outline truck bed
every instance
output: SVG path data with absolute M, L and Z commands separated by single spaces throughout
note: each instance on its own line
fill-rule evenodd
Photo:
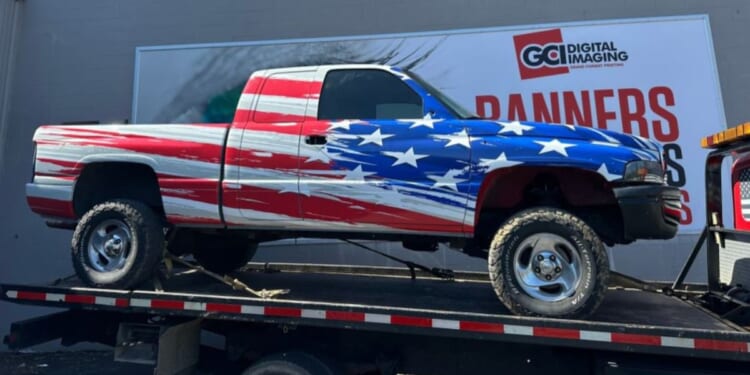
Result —
M 619 288 L 610 289 L 596 315 L 586 320 L 568 320 L 514 316 L 505 309 L 482 274 L 459 273 L 454 281 L 419 276 L 414 281 L 398 270 L 362 267 L 348 269 L 289 265 L 252 265 L 250 269 L 232 275 L 255 289 L 289 289 L 290 293 L 274 299 L 261 299 L 231 288 L 195 271 L 181 271 L 162 283 L 163 291 L 155 291 L 152 285 L 130 291 L 85 288 L 75 277 L 68 277 L 47 285 L 24 285 L 2 284 L 2 299 L 19 303 L 100 310 L 156 313 L 279 324 L 292 324 L 425 335 L 471 337 L 477 339 L 517 342 L 543 342 L 553 345 L 647 353 L 750 361 L 750 332 L 727 321 L 688 301 L 649 291 Z

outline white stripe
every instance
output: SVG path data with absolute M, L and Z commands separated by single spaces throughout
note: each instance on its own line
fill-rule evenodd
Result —
M 17 299 L 18 297 L 18 291 L 14 291 L 8 290 L 10 291 L 6 291 L 6 296 L 9 298 L 13 299 Z
M 504 331 L 502 331 L 506 334 L 515 335 L 529 336 L 533 336 L 533 327 L 525 326 L 509 325 L 505 324 L 507 325 L 504 325 Z
M 186 302 L 188 301 L 184 302 L 184 310 L 203 311 L 207 310 L 206 309 L 206 303 L 200 302 Z
M 318 319 L 326 319 L 326 313 L 324 310 L 308 309 L 302 309 L 301 313 L 301 317 L 305 318 Z
M 73 196 L 73 185 L 42 185 L 34 183 L 26 184 L 26 193 L 27 197 L 43 198 L 64 201 L 71 201 Z
M 293 156 L 297 156 L 299 145 L 300 147 L 300 136 L 293 134 L 287 134 L 270 131 L 265 131 L 254 130 L 250 131 L 246 131 L 241 141 L 241 148 L 244 150 L 254 151 L 256 156 L 258 152 L 286 155 Z M 313 151 L 319 152 L 319 148 L 306 147 L 308 151 L 300 154 L 301 157 L 310 157 Z
M 322 227 L 333 229 L 353 231 L 394 232 L 401 232 L 405 233 L 416 232 L 422 233 L 424 231 L 410 231 L 394 229 L 384 225 L 348 223 L 337 221 L 307 220 L 263 211 L 257 211 L 249 209 L 240 209 L 228 206 L 224 206 L 223 212 L 225 220 L 229 225 L 238 226 L 244 226 L 262 228 L 273 228 L 284 227 L 288 229 L 314 229 Z
M 301 67 L 294 70 L 299 69 L 298 71 L 288 70 L 285 68 L 283 72 L 275 73 L 271 74 L 267 79 L 274 80 L 280 79 L 289 80 L 303 82 L 311 82 L 316 81 L 315 78 L 316 69 L 310 69 L 310 67 Z
M 220 164 L 195 160 L 124 150 L 115 147 L 93 146 L 82 145 L 73 143 L 69 143 L 63 148 L 47 146 L 37 148 L 39 157 L 71 162 L 89 161 L 86 156 L 95 157 L 95 161 L 111 161 L 143 163 L 147 160 L 156 165 L 151 165 L 157 173 L 163 173 L 178 176 L 183 176 L 197 178 L 218 179 L 220 170 Z
M 610 332 L 589 331 L 581 330 L 580 333 L 580 339 L 582 340 L 591 341 L 608 342 L 612 341 Z
M 261 112 L 277 113 L 282 114 L 304 116 L 308 102 L 308 98 L 295 98 L 282 96 L 247 94 L 242 93 L 238 105 L 237 109 L 250 110 L 255 102 L 255 110 Z M 318 104 L 318 99 L 311 98 L 309 105 L 317 108 Z
M 661 342 L 662 346 L 669 347 L 675 347 L 693 349 L 695 348 L 695 344 L 694 339 L 690 338 L 685 338 L 673 337 L 661 336 Z
M 116 304 L 116 300 L 115 298 L 107 297 L 103 297 L 97 296 L 95 297 L 95 301 L 94 303 L 98 305 L 113 306 L 117 305 Z
M 435 328 L 447 329 L 458 330 L 460 329 L 460 322 L 455 320 L 433 319 L 432 320 L 432 327 Z
M 169 196 L 162 194 L 162 199 L 164 210 L 168 216 L 176 216 L 186 218 L 194 218 L 220 220 L 218 204 L 206 203 L 199 201 Z
M 45 298 L 46 301 L 55 302 L 64 302 L 65 298 L 65 295 L 63 294 L 46 293 Z
M 265 310 L 263 306 L 258 306 L 245 305 L 241 306 L 241 314 L 260 315 L 264 315 Z
M 59 177 L 47 176 L 34 176 L 33 182 L 37 184 L 52 185 L 72 185 L 74 182 L 69 179 Z M 58 171 L 53 171 L 50 173 L 55 173 Z M 38 169 L 37 167 L 37 171 L 41 171 Z M 40 164 L 42 163 L 38 163 L 37 166 Z
M 615 147 L 619 147 L 619 141 L 617 144 L 608 142 L 600 141 L 591 141 L 592 144 L 604 146 Z
M 219 146 L 223 145 L 226 126 L 218 126 L 214 127 L 186 124 L 149 124 L 145 125 L 136 124 L 132 125 L 104 125 L 55 127 L 46 128 L 35 137 L 36 141 L 68 142 L 72 139 L 80 139 L 84 136 L 95 142 L 115 139 L 115 134 L 101 134 L 102 131 L 118 134 L 124 136 L 138 136 L 156 138 L 163 140 L 185 141 Z
M 243 93 L 241 95 L 237 105 L 237 109 L 245 110 L 249 110 L 254 107 L 257 96 L 254 94 L 247 94 Z
M 130 306 L 135 307 L 139 307 L 150 308 L 151 306 L 151 300 L 149 299 L 138 299 L 134 298 L 130 300 Z
M 386 314 L 382 314 L 366 313 L 365 316 L 365 322 L 374 323 L 387 324 L 391 324 L 391 316 Z

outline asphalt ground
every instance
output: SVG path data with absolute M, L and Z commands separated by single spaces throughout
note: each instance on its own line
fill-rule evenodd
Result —
M 98 374 L 109 375 L 153 375 L 153 369 L 149 366 L 114 362 L 112 351 L 90 350 L 77 351 L 33 352 L 0 352 L 0 374 L 7 375 L 94 375 Z
M 63 351 L 35 352 L 0 352 L 0 375 L 153 375 L 154 367 L 149 365 L 115 362 L 113 350 L 65 350 Z M 196 368 L 187 373 L 193 375 L 227 375 L 240 374 L 248 364 L 227 362 L 220 352 L 201 353 L 201 361 Z

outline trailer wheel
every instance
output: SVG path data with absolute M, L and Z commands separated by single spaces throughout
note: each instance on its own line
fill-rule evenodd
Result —
M 83 282 L 90 286 L 129 289 L 150 277 L 155 270 L 163 254 L 164 238 L 162 222 L 150 207 L 140 202 L 125 200 L 113 200 L 96 205 L 83 215 L 74 232 L 72 240 L 72 261 L 76 273 Z
M 335 375 L 340 373 L 335 367 L 313 355 L 303 352 L 287 352 L 269 356 L 258 360 L 255 364 L 244 371 L 241 375 Z
M 583 221 L 570 213 L 556 208 L 541 207 L 523 211 L 510 218 L 497 232 L 491 244 L 488 261 L 491 282 L 496 293 L 505 306 L 515 314 L 564 318 L 584 318 L 592 314 L 600 304 L 606 291 L 609 268 L 607 253 L 601 241 L 593 230 Z
M 195 247 L 193 251 L 193 256 L 198 263 L 209 271 L 222 274 L 236 270 L 244 266 L 252 259 L 256 252 L 258 244 L 247 237 L 237 236 L 203 235 L 198 235 L 196 241 Z

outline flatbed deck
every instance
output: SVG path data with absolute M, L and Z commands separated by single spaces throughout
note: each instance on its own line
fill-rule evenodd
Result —
M 203 317 L 211 319 L 227 319 L 266 323 L 339 328 L 449 337 L 471 337 L 476 339 L 531 343 L 543 341 L 547 344 L 592 349 L 750 361 L 750 331 L 733 324 L 687 300 L 648 291 L 619 288 L 610 289 L 596 315 L 586 320 L 568 320 L 514 316 L 498 301 L 489 283 L 481 280 L 487 275 L 466 273 L 458 274 L 455 280 L 444 280 L 419 276 L 414 281 L 402 273 L 363 267 L 355 268 L 348 272 L 328 272 L 336 268 L 283 265 L 255 265 L 252 269 L 232 275 L 256 289 L 290 289 L 290 293 L 275 299 L 256 298 L 190 270 L 181 271 L 163 282 L 162 291 L 146 288 L 129 291 L 85 288 L 74 276 L 45 285 L 2 284 L 2 299 L 19 303 L 99 310 Z

